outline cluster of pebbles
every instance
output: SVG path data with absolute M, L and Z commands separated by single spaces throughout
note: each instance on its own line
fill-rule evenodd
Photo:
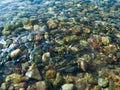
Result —
M 22 1 L 16 0 L 16 2 L 12 2 L 12 5 L 16 5 L 15 7 L 11 6 L 11 10 L 14 11 L 10 13 L 6 11 L 10 5 L 11 1 L 6 3 L 5 2 L 6 8 L 2 8 L 2 6 L 0 6 L 5 12 L 0 12 L 0 14 L 5 14 L 5 17 L 0 16 L 0 69 L 0 80 L 1 90 L 120 90 L 120 0 L 54 0 L 46 1 L 48 0 L 39 1 L 41 0 Z M 18 6 L 14 3 L 19 2 Z

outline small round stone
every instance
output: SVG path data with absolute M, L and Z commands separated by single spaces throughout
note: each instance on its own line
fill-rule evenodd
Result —
M 99 78 L 98 81 L 98 85 L 102 87 L 106 87 L 108 84 L 108 79 L 106 78 Z

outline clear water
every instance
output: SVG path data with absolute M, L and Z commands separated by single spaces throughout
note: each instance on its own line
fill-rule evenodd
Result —
M 74 79 L 75 85 L 78 90 L 97 90 L 94 88 L 98 87 L 102 90 L 120 90 L 120 30 L 120 0 L 0 0 L 0 86 L 5 81 L 7 76 L 11 75 L 14 73 L 25 76 L 27 74 L 29 76 L 28 68 L 35 64 L 43 77 L 43 82 L 46 77 L 50 84 L 48 85 L 49 89 L 47 90 L 67 90 L 65 89 L 61 89 L 63 85 L 67 83 L 71 83 L 68 77 L 57 86 L 54 86 L 53 80 L 57 79 L 52 77 L 53 81 L 49 82 L 49 75 L 44 74 L 51 69 L 56 71 L 60 73 L 64 78 L 69 75 Z M 35 79 L 33 75 L 28 82 L 24 82 L 29 86 L 24 87 L 26 90 L 37 82 L 36 77 Z M 13 84 L 12 79 L 9 83 Z M 26 68 L 24 65 L 27 63 Z M 96 82 L 93 82 L 95 78 Z M 101 82 L 104 82 L 103 86 Z M 55 73 L 51 71 L 53 74 Z M 26 70 L 22 69 L 25 68 Z M 107 80 L 106 82 L 103 81 Z M 11 77 L 14 80 L 15 79 Z M 1 90 L 2 85 L 0 89 Z

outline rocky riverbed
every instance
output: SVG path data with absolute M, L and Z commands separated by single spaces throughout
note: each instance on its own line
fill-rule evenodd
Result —
M 1 84 L 0 90 L 120 90 L 120 0 L 48 0 L 32 0 L 28 1 L 22 0 L 5 0 L 1 1 L 0 8 L 0 86 Z

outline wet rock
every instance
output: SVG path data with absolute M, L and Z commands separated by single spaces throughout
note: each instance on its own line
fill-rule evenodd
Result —
M 77 61 L 78 67 L 79 67 L 84 71 L 88 70 L 87 69 L 87 62 L 83 59 L 85 58 L 79 58 Z
M 74 85 L 72 84 L 65 84 L 63 85 L 62 86 L 62 90 L 73 90 L 74 89 Z
M 7 83 L 2 83 L 1 85 L 1 89 L 4 90 L 6 90 L 8 87 Z
M 11 85 L 8 89 L 9 90 L 13 90 L 14 88 L 15 87 Z M 17 87 L 16 89 L 18 89 Z
M 87 62 L 82 60 L 80 63 L 81 69 L 84 71 L 88 70 L 87 69 Z
M 42 57 L 42 61 L 45 62 L 50 59 L 50 52 L 47 52 L 43 54 Z
M 14 59 L 15 58 L 20 55 L 21 51 L 20 49 L 17 49 L 13 51 L 10 53 L 10 58 Z
M 25 88 L 19 88 L 19 90 L 25 90 Z
M 64 77 L 66 83 L 73 83 L 74 81 L 72 77 L 73 76 L 68 76 L 68 75 Z
M 26 30 L 31 30 L 33 26 L 28 24 L 29 25 L 24 25 L 23 29 L 24 28 Z
M 106 46 L 103 48 L 103 50 L 107 55 L 111 53 L 115 53 L 118 49 L 115 44 L 110 44 Z
M 101 87 L 99 86 L 94 86 L 93 90 L 101 90 Z
M 40 34 L 38 34 L 34 36 L 34 40 L 37 41 L 41 41 L 43 38 L 44 37 Z
M 27 82 L 22 82 L 20 83 L 19 84 L 19 88 L 25 88 L 27 84 L 25 83 Z
M 23 24 L 23 25 L 27 25 L 29 20 L 27 19 L 29 18 L 22 18 L 21 20 Z
M 53 29 L 57 27 L 58 25 L 57 26 L 58 21 L 51 19 L 50 18 L 47 22 L 47 24 L 49 28 L 49 29 Z
M 87 79 L 88 84 L 97 84 L 97 79 L 96 75 L 90 73 L 86 73 L 85 75 L 86 81 Z
M 2 34 L 5 35 L 9 35 L 11 32 L 10 31 L 2 30 Z
M 109 37 L 105 36 L 107 37 L 102 37 L 102 42 L 105 46 L 106 45 L 110 43 L 110 37 Z
M 45 81 L 38 81 L 40 82 L 36 82 L 35 86 L 36 84 L 36 90 L 47 90 L 47 85 Z
M 22 65 L 22 70 L 24 71 L 29 67 L 29 63 L 27 62 L 23 63 L 22 64 L 21 67 Z
M 40 30 L 39 29 L 39 24 L 38 26 L 37 24 L 33 26 L 34 31 Z
M 106 78 L 99 78 L 98 81 L 98 85 L 102 87 L 107 87 L 108 83 L 108 79 Z
M 44 37 L 47 41 L 49 37 L 48 32 L 45 32 Z
M 36 88 L 33 84 L 33 86 L 29 86 L 28 85 L 27 90 L 36 90 Z
M 49 79 L 54 79 L 56 75 L 56 71 L 53 69 L 49 69 L 48 71 L 47 69 L 45 76 Z
M 59 72 L 58 74 L 57 72 L 56 77 L 53 83 L 53 84 L 55 88 L 60 86 L 64 81 L 62 76 L 61 76 Z
M 34 62 L 29 68 L 25 75 L 30 78 L 38 80 L 42 80 L 42 76 L 40 75 L 40 71 L 39 70 L 35 64 Z
M 69 48 L 72 52 L 77 53 L 75 52 L 79 52 L 79 48 L 75 46 L 69 46 Z
M 13 73 L 15 74 L 8 75 L 5 79 L 5 82 L 11 82 L 11 84 L 15 84 L 20 82 L 21 80 L 21 75 L 17 74 Z
M 53 7 L 49 7 L 48 9 L 48 13 L 51 14 L 55 14 L 54 9 Z
M 80 40 L 80 45 L 84 46 L 88 46 L 88 42 L 85 40 Z
M 78 78 L 76 79 L 75 80 L 76 84 L 76 88 L 79 90 L 86 90 L 88 88 L 88 84 L 85 78 Z

